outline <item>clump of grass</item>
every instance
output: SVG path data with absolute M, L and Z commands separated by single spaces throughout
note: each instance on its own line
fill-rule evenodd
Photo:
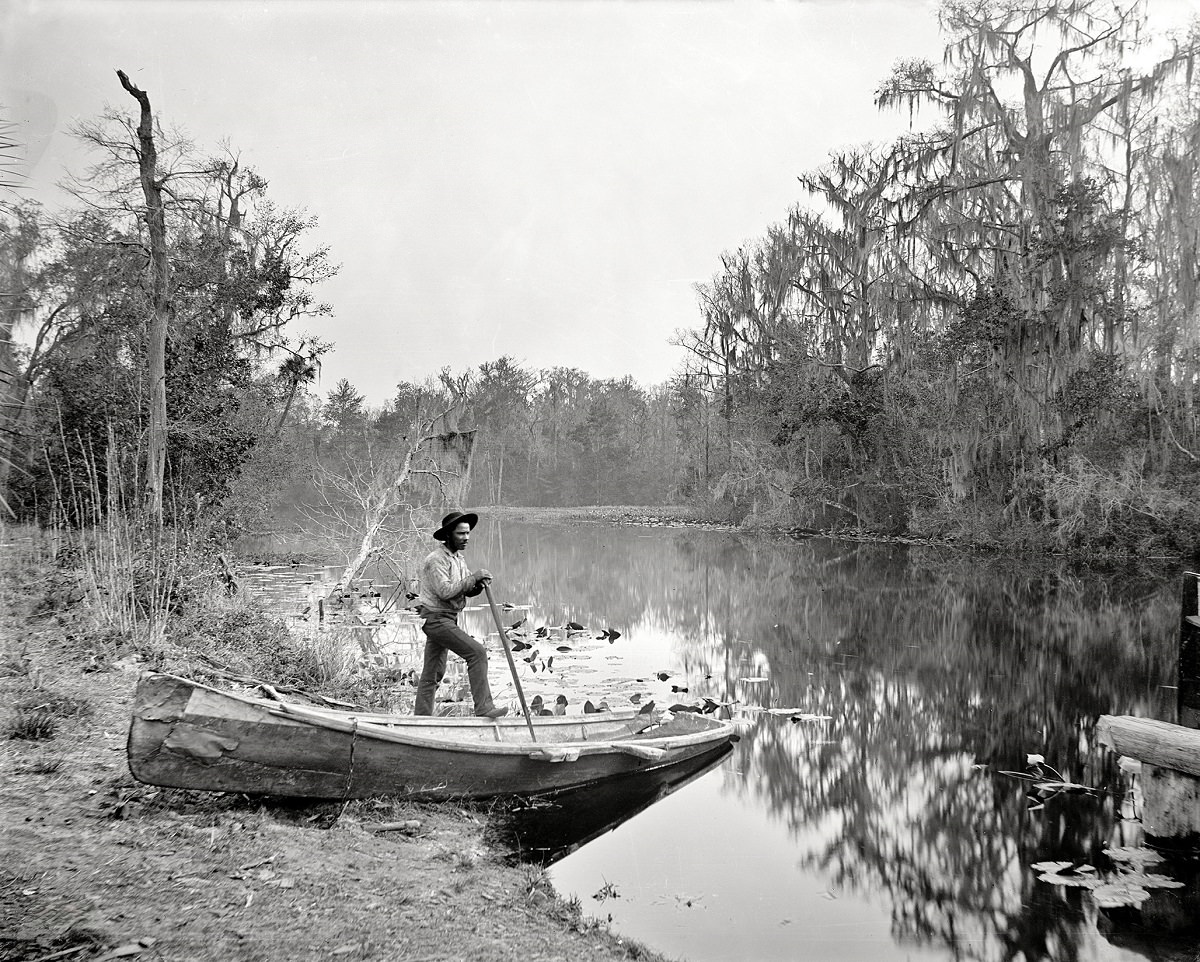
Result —
M 16 703 L 14 716 L 7 728 L 7 738 L 32 741 L 52 739 L 56 734 L 60 720 L 86 718 L 92 713 L 93 707 L 87 700 L 38 688 Z
M 525 891 L 525 897 L 530 900 L 547 899 L 552 899 L 557 897 L 548 872 L 544 866 L 525 866 L 525 877 L 523 881 L 523 887 Z
M 30 741 L 47 740 L 54 738 L 57 727 L 55 716 L 49 711 L 39 708 L 32 709 L 18 709 L 7 729 L 7 736 L 9 740 L 26 740 Z

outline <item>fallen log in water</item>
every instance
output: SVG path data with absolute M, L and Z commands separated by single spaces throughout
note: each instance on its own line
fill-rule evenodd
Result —
M 1190 846 L 1200 843 L 1200 731 L 1153 719 L 1107 715 L 1100 718 L 1096 731 L 1099 741 L 1120 755 L 1136 759 L 1142 763 L 1143 827 L 1148 836 Z

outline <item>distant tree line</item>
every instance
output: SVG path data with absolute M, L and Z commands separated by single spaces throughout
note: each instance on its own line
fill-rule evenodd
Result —
M 684 465 L 686 455 L 681 445 L 680 418 L 686 416 L 670 387 L 641 387 L 629 379 L 597 379 L 573 368 L 532 369 L 506 356 L 457 372 L 447 368 L 422 383 L 400 382 L 393 398 L 379 410 L 369 410 L 362 395 L 346 380 L 339 381 L 322 404 L 307 409 L 308 422 L 296 421 L 294 430 L 309 430 L 315 448 L 334 460 L 360 457 L 371 448 L 382 449 L 405 438 L 415 424 L 439 417 L 445 431 L 473 431 L 469 483 L 463 499 L 472 504 L 544 505 L 621 504 L 686 500 L 697 493 L 696 480 Z

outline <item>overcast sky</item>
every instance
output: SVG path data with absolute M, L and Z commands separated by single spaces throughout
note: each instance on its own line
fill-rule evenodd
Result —
M 6 0 L 0 7 L 0 94 L 30 147 L 32 196 L 53 201 L 53 183 L 87 163 L 65 130 L 110 104 L 127 111 L 136 106 L 116 80 L 119 67 L 150 94 L 157 113 L 208 149 L 225 139 L 270 181 L 272 199 L 319 216 L 313 242 L 328 245 L 342 273 L 322 290 L 336 311 L 315 333 L 337 344 L 322 369 L 322 392 L 345 376 L 376 405 L 386 400 L 399 380 L 419 380 L 447 365 L 458 369 L 508 354 L 533 367 L 572 366 L 598 377 L 632 376 L 644 384 L 665 381 L 683 360 L 670 336 L 699 320 L 692 285 L 713 275 L 721 252 L 759 235 L 801 197 L 796 178 L 838 148 L 889 140 L 906 126 L 907 117 L 874 109 L 871 95 L 897 58 L 941 58 L 934 0 L 527 2 L 259 2 L 176 0 Z M 1193 0 L 1149 0 L 1156 24 L 1178 24 L 1199 8 Z

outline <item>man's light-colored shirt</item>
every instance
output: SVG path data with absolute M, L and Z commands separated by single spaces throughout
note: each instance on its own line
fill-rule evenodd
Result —
M 467 591 L 476 587 L 476 583 L 460 553 L 451 551 L 444 545 L 439 545 L 424 559 L 419 578 L 418 605 L 426 609 L 456 614 L 466 606 Z

